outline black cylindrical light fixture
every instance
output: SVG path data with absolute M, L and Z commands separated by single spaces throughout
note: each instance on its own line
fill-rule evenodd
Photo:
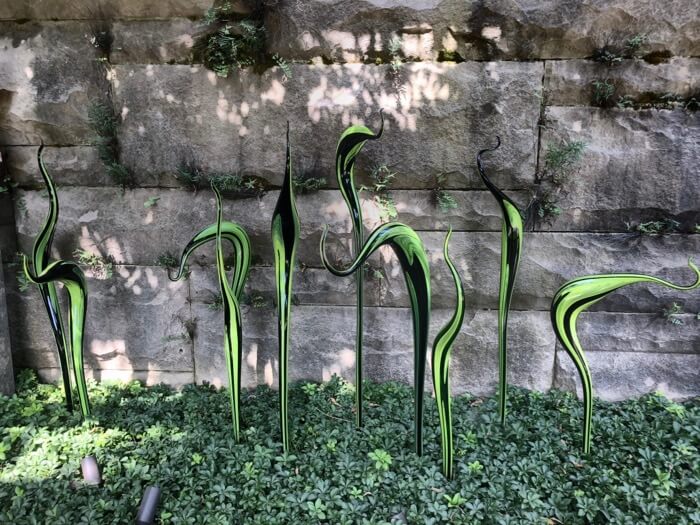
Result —
M 84 482 L 89 485 L 99 486 L 102 482 L 100 469 L 95 456 L 91 455 L 82 459 L 80 465 Z
M 142 498 L 136 520 L 136 525 L 153 525 L 156 513 L 156 512 L 160 497 L 161 492 L 159 486 L 148 486 L 146 489 Z

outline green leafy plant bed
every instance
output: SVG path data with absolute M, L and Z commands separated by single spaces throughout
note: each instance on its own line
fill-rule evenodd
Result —
M 283 455 L 277 428 L 277 393 L 263 386 L 242 395 L 243 443 L 235 444 L 229 427 L 230 409 L 227 392 L 205 386 L 187 387 L 179 393 L 163 386 L 143 388 L 139 383 L 90 385 L 94 422 L 81 424 L 79 413 L 67 413 L 60 388 L 38 384 L 31 372 L 20 373 L 18 396 L 0 399 L 0 523 L 25 524 L 132 523 L 145 487 L 156 483 L 163 491 L 157 523 L 217 524 L 240 523 L 270 524 L 487 523 L 577 524 L 582 523 L 700 523 L 700 457 L 700 400 L 676 404 L 656 394 L 620 403 L 595 402 L 594 421 L 596 439 L 591 457 L 579 455 L 582 406 L 572 395 L 559 392 L 543 394 L 512 388 L 509 397 L 509 420 L 504 428 L 498 422 L 496 398 L 456 397 L 453 404 L 456 442 L 455 480 L 449 482 L 441 475 L 437 412 L 433 404 L 426 403 L 426 446 L 423 458 L 413 454 L 412 389 L 395 383 L 367 384 L 365 426 L 358 431 L 353 423 L 353 387 L 336 378 L 325 384 L 293 384 L 289 401 L 293 451 Z M 83 485 L 79 471 L 80 458 L 95 453 L 105 481 L 101 487 Z

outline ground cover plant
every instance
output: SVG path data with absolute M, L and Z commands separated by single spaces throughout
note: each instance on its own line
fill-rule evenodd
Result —
M 236 445 L 231 434 L 228 392 L 207 386 L 188 386 L 179 393 L 165 386 L 143 387 L 139 383 L 90 385 L 94 423 L 81 423 L 79 414 L 66 412 L 60 388 L 38 384 L 32 372 L 23 371 L 18 378 L 19 395 L 0 399 L 0 523 L 27 524 L 132 523 L 145 486 L 157 483 L 163 490 L 158 523 L 178 524 L 279 523 L 311 524 L 452 523 L 537 524 L 580 523 L 700 523 L 700 461 L 697 448 L 700 441 L 700 400 L 676 403 L 655 394 L 619 403 L 595 402 L 596 446 L 587 458 L 579 453 L 582 404 L 573 395 L 556 391 L 544 394 L 510 387 L 508 425 L 500 426 L 496 398 L 455 397 L 453 404 L 455 431 L 455 480 L 447 481 L 440 472 L 439 424 L 434 403 L 426 403 L 425 452 L 421 458 L 413 454 L 413 390 L 397 383 L 365 384 L 366 426 L 356 429 L 352 412 L 354 402 L 352 386 L 336 378 L 325 384 L 294 384 L 290 389 L 290 415 L 296 448 L 284 455 L 279 439 L 275 392 L 264 386 L 242 393 L 242 443 Z M 84 486 L 79 473 L 79 459 L 94 452 L 103 470 L 103 487 Z

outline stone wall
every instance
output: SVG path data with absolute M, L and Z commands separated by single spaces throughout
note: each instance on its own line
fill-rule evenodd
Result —
M 647 272 L 680 282 L 691 280 L 687 257 L 700 258 L 700 235 L 693 233 L 700 222 L 700 116 L 700 4 L 690 0 L 660 3 L 598 0 L 556 2 L 347 0 L 275 0 L 261 5 L 269 54 L 282 57 L 289 66 L 242 70 L 223 79 L 192 60 L 192 47 L 204 29 L 198 21 L 212 0 L 120 1 L 98 9 L 93 2 L 25 0 L 0 4 L 0 140 L 9 178 L 17 184 L 10 201 L 0 193 L 0 236 L 15 367 L 34 367 L 47 379 L 58 379 L 57 357 L 38 292 L 18 290 L 15 252 L 29 253 L 48 207 L 34 157 L 41 139 L 48 145 L 44 160 L 59 186 L 60 217 L 55 239 L 56 256 L 69 257 L 78 248 L 116 260 L 111 278 L 91 272 L 85 360 L 91 376 L 183 384 L 197 382 L 225 383 L 221 312 L 212 307 L 218 292 L 212 264 L 213 246 L 199 253 L 188 280 L 172 284 L 156 261 L 165 252 L 178 253 L 193 233 L 214 220 L 215 204 L 210 190 L 191 191 L 174 177 L 185 161 L 209 171 L 260 177 L 269 187 L 265 195 L 226 201 L 225 217 L 243 225 L 252 237 L 254 262 L 246 292 L 254 300 L 244 306 L 244 384 L 277 383 L 277 352 L 270 222 L 284 170 L 284 128 L 290 120 L 295 172 L 327 179 L 326 189 L 297 196 L 301 227 L 300 265 L 295 277 L 291 363 L 291 378 L 328 379 L 334 372 L 352 379 L 354 366 L 354 288 L 352 279 L 335 278 L 322 268 L 317 249 L 323 224 L 330 224 L 333 256 L 347 261 L 350 239 L 348 214 L 333 177 L 335 142 L 348 124 L 365 123 L 376 130 L 381 107 L 387 119 L 383 139 L 368 144 L 358 162 L 359 183 L 367 183 L 372 166 L 386 164 L 397 174 L 391 189 L 400 220 L 419 230 L 431 257 L 434 308 L 431 337 L 450 316 L 454 292 L 440 249 L 448 226 L 455 228 L 450 250 L 464 281 L 468 311 L 453 352 L 453 390 L 490 394 L 497 383 L 497 296 L 500 243 L 500 212 L 475 171 L 475 153 L 501 137 L 502 147 L 486 159 L 493 180 L 525 208 L 546 166 L 547 151 L 563 142 L 584 141 L 587 147 L 559 191 L 560 214 L 538 222 L 526 236 L 510 326 L 509 382 L 533 389 L 577 388 L 572 364 L 555 340 L 547 313 L 554 291 L 567 280 L 584 274 L 617 271 Z M 597 395 L 617 400 L 658 389 L 676 397 L 700 395 L 700 297 L 639 284 L 608 297 L 580 319 L 580 337 L 589 357 Z M 376 380 L 412 380 L 412 347 L 407 294 L 396 259 L 384 251 L 371 263 L 384 271 L 367 279 L 366 376 Z M 109 105 L 118 117 L 119 160 L 134 175 L 135 187 L 125 191 L 112 181 L 100 160 L 87 110 L 97 102 Z M 661 219 L 677 220 L 677 232 L 653 237 L 628 231 L 639 223 Z M 364 191 L 363 204 L 368 229 L 381 223 L 381 211 L 371 192 Z M 434 202 L 438 175 L 458 207 L 444 212 Z M 610 99 L 596 105 L 593 81 L 606 81 L 616 89 Z M 612 66 L 593 59 L 603 47 L 624 49 Z M 97 49 L 90 37 L 101 30 L 114 38 L 109 49 Z M 672 324 L 661 313 L 675 301 L 684 308 Z M 644 43 L 633 52 L 623 46 L 629 38 L 644 34 Z M 233 2 L 243 17 L 257 6 Z M 390 52 L 392 38 L 401 48 Z

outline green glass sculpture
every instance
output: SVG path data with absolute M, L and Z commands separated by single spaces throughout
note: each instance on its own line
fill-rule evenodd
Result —
M 426 252 L 422 241 L 416 232 L 404 224 L 392 222 L 380 226 L 373 231 L 352 262 L 346 269 L 337 269 L 328 260 L 325 253 L 325 242 L 328 230 L 326 225 L 321 238 L 320 249 L 323 264 L 333 274 L 339 276 L 347 276 L 360 269 L 366 260 L 379 248 L 384 245 L 390 245 L 400 261 L 409 295 L 412 312 L 414 345 L 415 447 L 417 455 L 422 455 L 423 447 L 423 434 L 422 427 L 423 415 L 424 381 L 431 300 L 430 291 L 430 271 Z
M 451 226 L 444 241 L 444 258 L 454 280 L 456 291 L 456 304 L 454 313 L 449 322 L 440 330 L 434 341 L 432 353 L 432 374 L 441 432 L 442 470 L 444 475 L 450 480 L 453 476 L 453 440 L 449 378 L 449 371 L 451 348 L 460 331 L 463 321 L 465 312 L 464 303 L 464 291 L 461 279 L 449 256 L 448 247 L 452 231 Z
M 364 242 L 364 232 L 361 205 L 354 183 L 354 166 L 357 157 L 367 141 L 379 139 L 382 135 L 384 123 L 383 113 L 380 109 L 381 125 L 379 130 L 375 135 L 368 127 L 357 125 L 347 128 L 340 137 L 336 151 L 336 174 L 340 190 L 349 210 L 353 229 L 353 247 L 354 253 L 358 253 Z M 363 409 L 362 372 L 363 362 L 362 355 L 363 333 L 363 284 L 364 278 L 362 271 L 355 273 L 356 295 L 355 386 L 356 426 L 362 426 L 363 418 Z
M 250 240 L 244 229 L 236 224 L 222 219 L 222 202 L 219 190 L 212 184 L 217 206 L 217 222 L 203 229 L 192 238 L 182 252 L 178 270 L 175 275 L 168 274 L 171 281 L 181 280 L 187 273 L 187 263 L 190 256 L 197 248 L 211 241 L 215 241 L 217 274 L 223 307 L 225 329 L 224 336 L 224 350 L 228 376 L 234 440 L 240 441 L 240 400 L 242 349 L 242 323 L 239 302 L 241 298 L 249 270 L 251 255 Z M 230 285 L 227 278 L 223 255 L 223 241 L 227 241 L 233 249 L 234 265 Z
M 279 369 L 279 400 L 280 420 L 283 448 L 285 452 L 290 451 L 290 440 L 288 422 L 288 366 L 293 273 L 300 230 L 300 225 L 294 196 L 288 121 L 287 126 L 287 137 L 285 175 L 283 183 L 276 206 L 273 213 L 271 228 L 275 267 L 277 296 L 278 321 Z
M 523 222 L 521 213 L 516 204 L 491 182 L 484 171 L 481 157 L 484 153 L 497 150 L 501 143 L 500 137 L 496 136 L 497 142 L 495 147 L 479 151 L 477 155 L 477 165 L 479 173 L 484 183 L 495 198 L 501 209 L 503 219 L 501 239 L 501 262 L 499 292 L 498 334 L 499 356 L 499 382 L 498 399 L 499 415 L 501 424 L 505 424 L 507 395 L 507 331 L 508 315 L 521 253 L 523 230 Z
M 553 299 L 550 315 L 553 327 L 559 341 L 573 361 L 581 380 L 583 393 L 584 410 L 583 431 L 583 451 L 586 455 L 590 452 L 592 427 L 592 382 L 589 368 L 579 341 L 576 330 L 576 324 L 579 314 L 611 293 L 624 286 L 644 282 L 656 284 L 677 290 L 690 290 L 700 287 L 700 270 L 690 259 L 688 264 L 696 274 L 696 281 L 692 284 L 687 286 L 677 285 L 665 280 L 650 276 L 638 274 L 608 274 L 584 276 L 565 283 L 556 293 Z
M 43 143 L 38 150 L 38 164 L 43 179 L 47 186 L 49 201 L 49 213 L 42 229 L 35 241 L 32 254 L 33 270 L 30 266 L 26 256 L 23 257 L 24 273 L 29 281 L 38 285 L 46 309 L 57 346 L 63 381 L 67 408 L 72 411 L 73 405 L 72 401 L 70 371 L 72 369 L 78 392 L 81 411 L 84 418 L 90 417 L 90 408 L 84 372 L 83 347 L 83 340 L 87 302 L 87 288 L 83 272 L 75 262 L 61 260 L 50 263 L 50 252 L 59 212 L 59 204 L 55 185 L 44 165 L 42 156 L 44 148 Z M 63 282 L 68 293 L 69 306 L 67 330 L 62 317 L 55 282 Z

